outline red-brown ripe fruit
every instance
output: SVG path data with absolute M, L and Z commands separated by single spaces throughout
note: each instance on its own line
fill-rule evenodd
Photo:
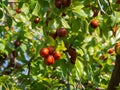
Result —
M 63 28 L 58 28 L 56 32 L 59 37 L 65 37 L 67 34 L 67 30 Z
M 48 57 L 49 55 L 49 49 L 47 48 L 42 48 L 40 51 L 40 55 L 43 57 Z
M 114 49 L 112 48 L 108 50 L 108 53 L 111 54 L 114 52 Z
M 62 0 L 62 4 L 66 7 L 69 7 L 71 3 L 71 0 Z
M 58 9 L 62 8 L 62 0 L 55 0 L 55 5 Z
M 47 26 L 48 26 L 48 25 L 51 20 L 51 18 L 47 18 L 46 22 L 45 22 Z
M 51 55 L 49 55 L 49 56 L 45 58 L 45 64 L 48 65 L 53 65 L 54 63 L 54 57 Z
M 120 4 L 120 0 L 117 0 L 116 3 L 116 4 Z
M 99 26 L 99 22 L 97 20 L 93 19 L 90 24 L 92 28 L 97 28 Z
M 20 40 L 16 40 L 14 43 L 14 45 L 16 48 L 20 46 L 21 44 Z
M 16 11 L 18 14 L 21 13 L 21 10 L 17 7 L 16 6 Z
M 37 16 L 34 20 L 34 23 L 37 23 L 35 24 L 39 23 L 40 20 Z
M 69 47 L 67 51 L 69 52 L 67 53 L 71 56 L 69 57 L 76 58 L 77 54 L 76 49 L 75 49 L 71 47 Z
M 49 36 L 50 36 L 54 39 L 58 38 L 57 37 L 57 33 L 56 32 L 54 33 L 50 33 Z
M 53 55 L 52 54 L 54 53 L 55 49 L 53 46 L 48 46 L 49 54 Z
M 98 11 L 96 7 L 93 7 L 92 9 L 93 13 L 93 17 L 96 17 L 98 15 Z
M 75 64 L 76 60 L 76 57 L 70 57 L 70 62 L 73 64 Z
M 60 52 L 55 52 L 54 51 L 53 56 L 55 60 L 59 60 L 61 56 Z
M 99 59 L 103 60 L 107 60 L 107 57 L 103 54 L 102 54 Z

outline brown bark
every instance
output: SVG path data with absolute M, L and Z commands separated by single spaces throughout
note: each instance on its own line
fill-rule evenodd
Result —
M 120 80 L 120 55 L 116 55 L 115 67 L 114 67 L 112 75 L 109 83 L 108 88 L 107 90 L 117 90 L 116 87 L 119 86 Z

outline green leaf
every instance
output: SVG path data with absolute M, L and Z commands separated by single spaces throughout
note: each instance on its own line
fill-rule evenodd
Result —
M 11 17 L 8 16 L 7 19 L 7 24 L 10 28 L 12 25 L 12 21 Z
M 21 47 L 21 49 L 24 53 L 27 49 L 26 45 L 22 44 Z
M 83 33 L 84 33 L 85 35 L 88 30 L 88 25 L 89 25 L 87 21 L 88 20 L 81 20 L 81 28 Z
M 37 2 L 35 1 L 31 1 L 30 5 L 29 9 L 30 8 L 29 12 L 32 13 L 35 7 Z
M 38 2 L 36 2 L 36 5 L 32 13 L 33 15 L 38 16 L 40 10 L 40 6 Z
M 83 64 L 78 60 L 76 60 L 76 64 L 75 65 L 77 72 L 79 75 L 77 76 L 82 76 L 83 72 Z
M 60 18 L 62 24 L 64 28 L 70 28 L 70 27 L 66 20 L 62 18 Z
M 3 75 L 5 76 L 0 76 L 0 82 L 3 83 L 9 80 L 9 76 L 7 76 Z
M 87 15 L 82 8 L 83 8 L 83 5 L 78 5 L 80 6 L 77 6 L 73 8 L 73 12 L 77 17 L 82 18 L 80 17 L 85 17 L 86 19 Z
M 72 25 L 72 31 L 74 32 L 78 32 L 80 28 L 80 23 L 78 19 L 73 21 L 71 22 L 73 22 Z
M 0 20 L 3 16 L 3 13 L 1 9 L 0 12 Z
M 0 50 L 4 50 L 5 49 L 5 45 L 1 43 L 0 44 Z

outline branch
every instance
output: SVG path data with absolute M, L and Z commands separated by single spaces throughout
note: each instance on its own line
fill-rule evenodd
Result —
M 115 67 L 114 67 L 111 78 L 109 83 L 108 88 L 107 90 L 117 90 L 116 87 L 119 86 L 120 80 L 120 55 L 116 55 Z
M 30 64 L 32 63 L 28 63 L 28 75 L 30 75 Z
M 34 56 L 30 58 L 30 60 L 19 68 L 17 69 L 12 69 L 11 71 L 7 71 L 6 73 L 6 70 L 10 67 L 11 67 L 10 63 L 11 65 L 11 61 L 9 64 L 4 70 L 2 73 L 3 74 L 5 74 L 10 75 L 14 70 L 15 75 L 19 70 L 23 69 L 21 68 L 23 67 L 30 64 L 34 58 L 36 56 Z M 16 66 L 17 65 L 12 66 L 15 68 Z M 15 63 L 13 59 L 12 61 Z M 29 70 L 28 74 L 29 76 L 29 72 L 30 72 Z
M 103 7 L 101 5 L 100 0 L 97 0 L 99 6 L 101 11 L 105 14 L 107 14 L 103 9 Z

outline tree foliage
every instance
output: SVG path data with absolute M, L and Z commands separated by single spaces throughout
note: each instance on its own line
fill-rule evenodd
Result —
M 70 5 L 63 3 L 60 6 L 55 3 L 62 0 L 14 0 L 11 2 L 8 0 L 1 0 L 0 3 L 0 88 L 4 90 L 62 90 L 93 90 L 98 88 L 105 89 L 107 88 L 115 62 L 115 56 L 114 47 L 115 43 L 119 40 L 120 13 L 119 12 L 120 9 L 119 0 L 69 0 L 71 1 Z M 40 54 L 40 50 L 49 46 L 53 46 L 56 52 L 60 52 L 60 60 L 55 60 L 54 64 L 50 65 L 45 63 L 46 57 L 42 57 Z M 59 32 L 58 29 L 63 29 Z

